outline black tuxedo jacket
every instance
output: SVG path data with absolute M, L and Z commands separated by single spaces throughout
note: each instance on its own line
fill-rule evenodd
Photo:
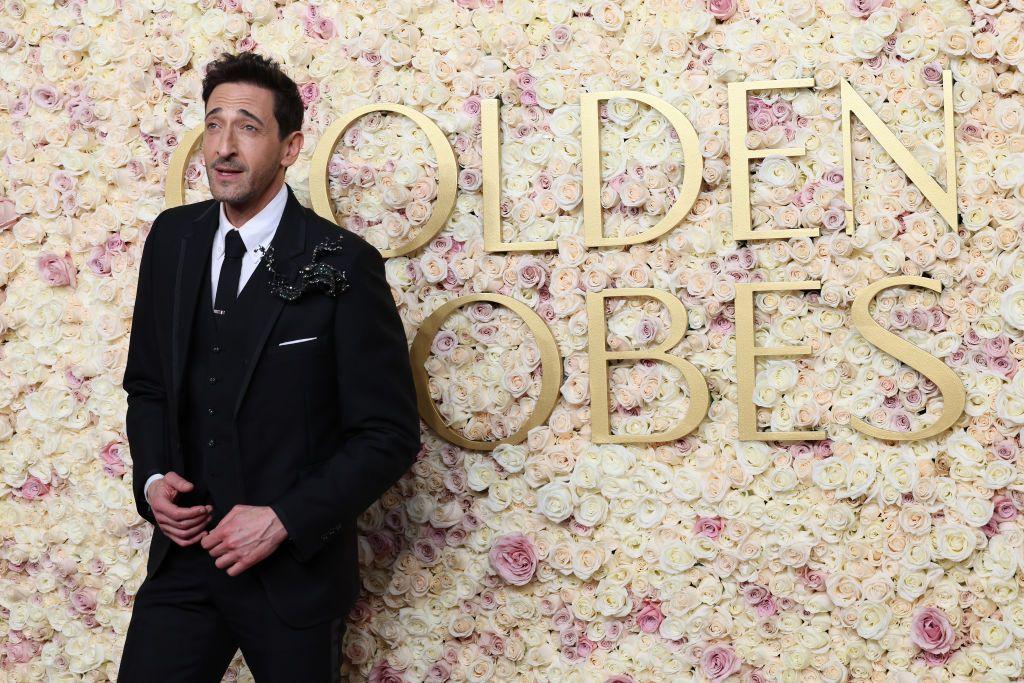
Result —
M 259 575 L 278 614 L 294 627 L 304 627 L 347 614 L 359 591 L 355 519 L 409 469 L 420 447 L 418 412 L 405 332 L 386 278 L 382 256 L 371 244 L 300 205 L 289 186 L 286 208 L 273 238 L 275 269 L 293 283 L 298 269 L 312 261 L 313 247 L 327 238 L 343 237 L 343 248 L 319 259 L 344 271 L 349 288 L 334 298 L 315 288 L 289 303 L 270 292 L 266 260 L 259 264 L 244 287 L 257 289 L 241 326 L 255 340 L 234 406 L 235 449 L 238 497 L 244 504 L 273 506 L 289 536 L 268 558 L 246 570 Z M 126 429 L 133 462 L 133 493 L 139 514 L 156 525 L 142 487 L 152 473 L 184 472 L 182 445 L 183 381 L 192 322 L 202 278 L 210 278 L 207 256 L 219 221 L 219 203 L 213 199 L 163 210 L 153 223 L 142 253 L 123 388 L 127 393 Z M 172 541 L 155 526 L 146 573 L 154 574 Z M 316 336 L 312 342 L 278 346 L 281 341 Z

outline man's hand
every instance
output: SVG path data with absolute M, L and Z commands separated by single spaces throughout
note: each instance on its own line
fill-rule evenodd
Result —
M 165 476 L 151 484 L 148 494 L 148 501 L 161 531 L 173 541 L 183 548 L 200 540 L 208 533 L 205 528 L 212 516 L 212 506 L 206 505 L 183 507 L 177 505 L 173 502 L 179 493 L 185 493 L 192 490 L 194 485 L 176 473 L 168 471 Z
M 218 568 L 227 568 L 227 573 L 231 576 L 235 576 L 261 561 L 275 551 L 280 544 L 287 538 L 288 533 L 272 508 L 268 506 L 235 505 L 219 523 L 214 530 L 201 538 L 201 544 L 216 559 L 215 563 Z

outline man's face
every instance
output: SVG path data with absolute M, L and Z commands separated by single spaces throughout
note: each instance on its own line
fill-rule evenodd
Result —
M 296 132 L 282 140 L 278 138 L 278 125 L 273 112 L 273 95 L 270 90 L 246 83 L 224 83 L 214 88 L 207 102 L 203 143 L 203 152 L 211 193 L 214 199 L 233 205 L 243 205 L 259 197 L 275 178 L 287 153 L 288 143 Z

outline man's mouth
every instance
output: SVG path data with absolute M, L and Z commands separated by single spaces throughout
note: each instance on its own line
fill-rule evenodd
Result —
M 240 170 L 236 170 L 228 169 L 217 168 L 215 170 L 218 177 L 223 178 L 234 178 L 242 172 Z

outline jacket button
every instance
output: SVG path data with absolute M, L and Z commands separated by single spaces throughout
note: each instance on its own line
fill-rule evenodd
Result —
M 212 352 L 217 353 L 219 353 L 221 349 L 222 348 L 218 345 L 214 345 L 212 348 Z
M 213 447 L 217 444 L 216 443 L 215 440 L 211 438 L 211 439 L 208 440 L 208 446 Z
M 215 384 L 217 380 L 217 378 L 213 376 L 211 376 L 208 381 L 209 381 L 210 384 Z
M 208 413 L 209 415 L 213 415 L 216 413 L 215 409 L 211 407 L 212 408 L 208 408 Z

